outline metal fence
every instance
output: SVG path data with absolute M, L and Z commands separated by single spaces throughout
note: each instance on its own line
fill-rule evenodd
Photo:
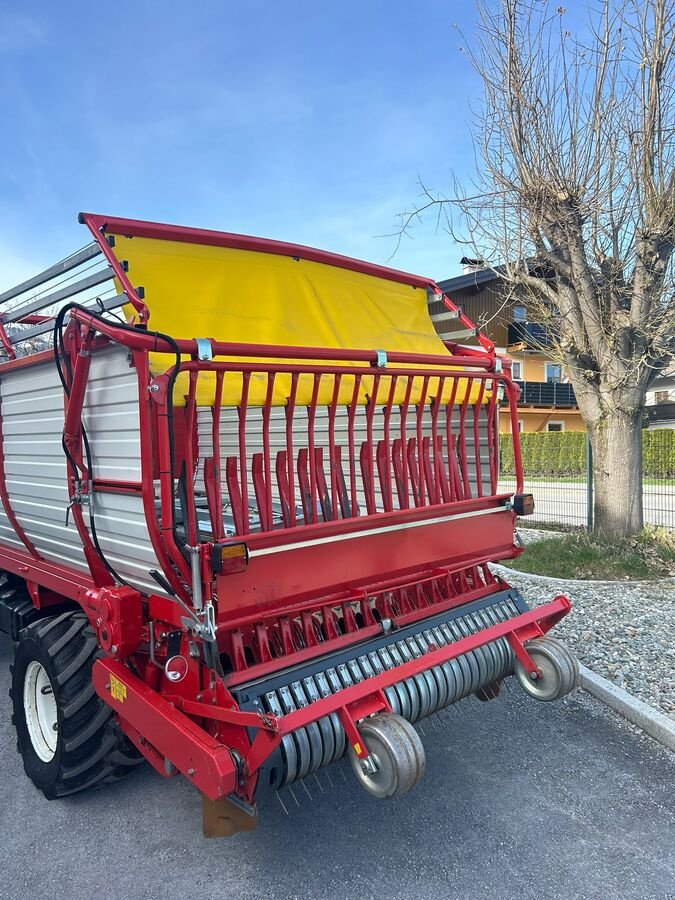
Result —
M 560 433 L 536 434 L 537 443 L 544 445 L 544 452 L 530 454 L 529 463 L 525 452 L 525 491 L 534 494 L 536 512 L 522 521 L 523 526 L 581 530 L 593 530 L 593 485 L 590 446 L 587 435 L 579 435 L 580 447 L 569 447 L 573 461 L 565 462 L 566 447 L 557 447 L 558 453 L 545 452 L 561 442 Z M 645 525 L 661 526 L 675 532 L 675 428 L 643 432 L 643 511 Z M 499 486 L 505 491 L 515 490 L 515 480 L 509 458 L 502 457 Z M 524 447 L 532 435 L 521 435 Z

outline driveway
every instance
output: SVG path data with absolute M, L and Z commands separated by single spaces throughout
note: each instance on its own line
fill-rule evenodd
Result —
M 515 685 L 494 702 L 463 701 L 447 716 L 446 727 L 423 724 L 428 773 L 411 795 L 394 802 L 376 802 L 360 791 L 345 767 L 346 783 L 333 766 L 333 788 L 322 774 L 324 793 L 310 780 L 311 801 L 301 787 L 295 790 L 300 808 L 286 791 L 289 817 L 273 795 L 262 806 L 258 831 L 228 840 L 206 841 L 201 836 L 199 796 L 186 782 L 162 779 L 148 768 L 136 771 L 126 782 L 62 801 L 46 802 L 25 778 L 15 746 L 7 696 L 10 643 L 0 635 L 0 758 L 5 763 L 0 788 L 0 896 L 9 900 L 40 897 L 87 898 L 241 900 L 369 900 L 449 900 L 453 898 L 565 898 L 641 898 L 675 898 L 675 761 L 673 756 L 582 692 L 556 705 L 542 704 L 524 697 Z
M 587 526 L 587 487 L 585 482 L 547 481 L 531 480 L 525 479 L 524 490 L 533 494 L 535 501 L 535 513 L 527 520 L 527 524 L 534 527 L 537 521 L 549 523 L 562 523 L 575 526 Z M 645 524 L 663 527 L 675 530 L 675 485 L 671 481 L 667 484 L 644 484 L 643 489 L 643 508 Z M 515 490 L 515 480 L 504 479 L 498 488 L 506 492 Z

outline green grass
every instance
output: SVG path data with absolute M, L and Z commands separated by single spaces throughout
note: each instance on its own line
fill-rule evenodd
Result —
M 572 533 L 559 537 L 549 538 L 529 544 L 523 554 L 515 560 L 504 561 L 504 565 L 520 571 L 559 578 L 613 580 L 656 578 L 675 574 L 675 535 L 663 529 L 648 528 L 634 538 L 610 538 L 598 534 Z

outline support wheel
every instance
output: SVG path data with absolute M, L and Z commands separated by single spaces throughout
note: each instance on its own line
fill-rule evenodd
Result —
M 358 781 L 367 792 L 380 799 L 402 796 L 410 790 L 425 773 L 425 750 L 416 731 L 408 721 L 393 713 L 380 713 L 359 723 L 358 728 L 364 744 L 369 752 L 369 758 L 360 760 L 350 747 L 350 760 Z
M 579 678 L 579 667 L 577 659 L 561 641 L 549 636 L 542 636 L 525 643 L 525 648 L 542 675 L 534 680 L 516 658 L 514 672 L 523 689 L 531 696 L 542 701 L 553 701 L 565 696 L 577 687 Z
M 17 744 L 27 775 L 49 800 L 89 789 L 122 777 L 144 760 L 114 722 L 112 709 L 99 698 L 93 687 L 91 669 L 100 652 L 92 628 L 82 612 L 68 612 L 58 616 L 40 619 L 23 629 L 15 650 L 10 695 L 13 705 L 13 721 L 17 734 Z

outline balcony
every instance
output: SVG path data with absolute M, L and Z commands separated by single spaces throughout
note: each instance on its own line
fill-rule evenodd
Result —
M 552 343 L 550 332 L 545 326 L 540 324 L 522 321 L 512 322 L 508 327 L 508 345 L 524 344 L 526 349 L 537 350 L 544 348 L 550 347 Z
M 665 402 L 650 406 L 645 407 L 645 415 L 649 424 L 665 422 L 672 422 L 675 428 L 675 403 Z
M 575 392 L 571 384 L 550 382 L 515 381 L 521 390 L 521 396 L 518 405 L 550 407 L 577 407 Z

